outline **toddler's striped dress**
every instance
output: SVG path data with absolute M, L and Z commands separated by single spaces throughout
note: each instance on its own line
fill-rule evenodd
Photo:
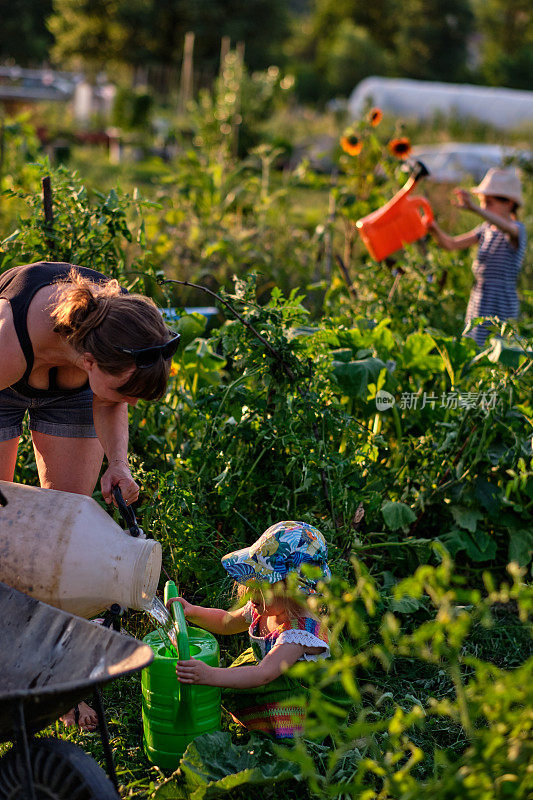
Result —
M 282 673 L 279 678 L 265 685 L 251 689 L 237 689 L 224 690 L 224 703 L 235 720 L 250 730 L 259 731 L 273 736 L 277 739 L 289 739 L 302 732 L 306 711 L 307 688 L 298 681 Z M 315 660 L 329 657 L 328 634 L 319 621 L 305 614 L 291 619 L 266 636 L 259 636 L 259 624 L 260 616 L 250 603 L 245 608 L 245 619 L 250 620 L 249 634 L 252 647 L 243 653 L 230 667 L 236 667 L 259 663 L 276 644 L 296 643 L 311 647 L 322 648 L 322 652 L 316 654 L 304 653 L 299 660 Z
M 502 320 L 518 317 L 519 307 L 516 285 L 526 248 L 526 232 L 523 223 L 518 222 L 519 234 L 517 247 L 513 246 L 510 236 L 486 222 L 477 228 L 478 246 L 477 256 L 472 266 L 475 282 L 470 295 L 465 321 L 482 316 L 495 316 Z M 474 339 L 479 346 L 483 345 L 488 333 L 487 324 L 477 326 L 466 334 Z

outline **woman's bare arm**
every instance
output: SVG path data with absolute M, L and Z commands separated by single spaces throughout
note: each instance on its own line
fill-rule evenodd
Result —
M 22 378 L 26 369 L 26 361 L 18 340 L 14 325 L 12 313 L 10 304 L 8 300 L 0 299 L 0 390 L 12 385 Z
M 118 485 L 127 504 L 133 503 L 137 499 L 139 492 L 139 487 L 132 478 L 127 459 L 128 451 L 128 409 L 126 403 L 111 403 L 101 400 L 95 395 L 93 399 L 93 418 L 96 432 L 108 459 L 108 467 L 102 476 L 101 481 L 102 494 L 106 503 L 113 502 L 112 486 Z

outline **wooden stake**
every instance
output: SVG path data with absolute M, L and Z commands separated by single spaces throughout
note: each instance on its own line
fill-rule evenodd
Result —
M 238 152 L 239 129 L 241 121 L 241 103 L 242 83 L 244 71 L 244 61 L 245 43 L 241 41 L 237 43 L 236 51 L 237 53 L 239 65 L 239 79 L 238 94 L 235 106 L 235 111 L 232 123 L 232 155 L 237 158 Z
M 354 288 L 349 272 L 340 255 L 335 253 L 335 258 L 340 270 L 342 276 L 345 282 L 349 292 L 353 299 L 357 300 L 357 294 Z
M 336 186 L 337 172 L 333 171 L 331 178 L 331 187 L 329 197 L 328 216 L 325 237 L 325 267 L 326 279 L 331 283 L 332 273 L 333 243 L 333 229 L 336 213 L 336 200 L 333 188 Z
M 223 36 L 221 40 L 220 57 L 220 72 L 222 72 L 224 65 L 225 60 L 230 51 L 231 41 L 229 36 Z
M 179 113 L 184 113 L 188 103 L 192 96 L 193 82 L 193 58 L 194 42 L 195 36 L 194 32 L 186 32 L 185 37 L 180 84 L 180 89 L 178 109 Z
M 50 176 L 45 176 L 42 180 L 43 204 L 45 223 L 45 229 L 49 235 L 52 232 L 54 219 L 51 183 Z M 55 243 L 48 235 L 45 240 L 50 253 L 53 254 L 55 250 Z

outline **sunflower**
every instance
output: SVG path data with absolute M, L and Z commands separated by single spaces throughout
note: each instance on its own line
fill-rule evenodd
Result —
M 369 112 L 367 116 L 368 121 L 372 127 L 376 127 L 381 121 L 383 117 L 382 111 L 377 107 L 373 107 Z
M 400 159 L 406 159 L 409 155 L 412 149 L 410 140 L 406 137 L 399 137 L 391 140 L 388 144 L 388 148 L 392 155 Z
M 361 151 L 363 147 L 363 142 L 356 134 L 352 133 L 348 133 L 340 138 L 340 144 L 342 149 L 348 154 L 352 156 L 358 155 Z

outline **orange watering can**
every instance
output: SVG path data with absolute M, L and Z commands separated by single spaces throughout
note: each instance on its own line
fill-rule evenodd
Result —
M 370 254 L 378 261 L 383 260 L 396 251 L 426 235 L 428 227 L 433 220 L 433 214 L 429 202 L 423 197 L 410 195 L 417 182 L 423 176 L 429 174 L 422 162 L 417 162 L 417 167 L 403 188 L 383 207 L 358 220 L 356 226 Z

